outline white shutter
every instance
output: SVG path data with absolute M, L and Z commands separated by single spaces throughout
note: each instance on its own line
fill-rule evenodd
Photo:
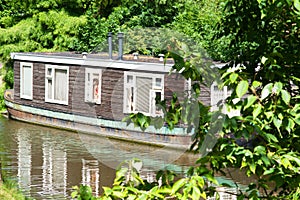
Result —
M 211 107 L 212 111 L 214 111 L 218 110 L 218 108 L 226 97 L 225 98 L 224 91 L 222 88 L 221 90 L 219 89 L 217 84 L 215 83 L 213 83 L 211 87 Z
M 23 98 L 28 99 L 32 99 L 33 91 L 32 93 L 33 87 L 33 67 L 31 63 L 20 63 L 20 73 L 21 71 L 20 79 L 21 77 L 20 86 L 20 97 Z
M 147 113 L 150 113 L 150 91 L 152 88 L 152 78 L 146 77 L 138 77 L 137 75 L 136 80 L 136 109 L 135 111 Z
M 24 81 L 23 88 L 23 95 L 28 96 L 32 96 L 32 67 L 30 66 L 25 66 L 24 64 L 23 68 L 23 72 L 24 76 L 23 81 Z
M 92 98 L 92 88 L 91 77 L 91 73 L 87 72 L 86 71 L 85 84 L 85 101 L 90 102 L 91 102 Z
M 155 102 L 156 95 L 155 90 L 150 90 L 150 113 L 151 115 L 155 115 L 156 111 L 156 100 Z

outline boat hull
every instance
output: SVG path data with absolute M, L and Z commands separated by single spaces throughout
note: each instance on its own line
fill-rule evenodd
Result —
M 9 115 L 9 117 L 13 119 L 36 124 L 75 131 L 79 133 L 90 134 L 111 138 L 152 145 L 163 146 L 170 148 L 184 149 L 188 149 L 191 144 L 191 133 L 188 134 L 184 128 L 176 128 L 173 130 L 168 130 L 166 126 L 159 129 L 151 127 L 145 131 L 141 131 L 138 127 L 134 127 L 133 123 L 127 126 L 126 122 L 101 119 L 77 115 L 75 114 L 64 113 L 42 109 L 15 103 L 12 99 L 9 99 L 9 95 L 5 95 L 5 101 Z

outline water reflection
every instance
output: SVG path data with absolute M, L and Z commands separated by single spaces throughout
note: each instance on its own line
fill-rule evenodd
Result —
M 194 163 L 196 156 L 184 154 L 180 150 L 179 152 L 148 146 L 143 146 L 132 143 L 126 143 L 114 140 L 66 131 L 33 125 L 3 118 L 0 118 L 0 147 L 5 167 L 3 170 L 11 177 L 17 177 L 15 180 L 24 193 L 37 199 L 69 199 L 72 186 L 82 184 L 86 184 L 91 186 L 95 195 L 101 194 L 103 186 L 111 186 L 115 175 L 115 169 L 124 159 L 138 158 L 143 161 L 143 167 L 141 171 L 141 175 L 150 182 L 155 181 L 155 170 L 168 168 L 182 174 L 190 164 Z
M 30 192 L 31 182 L 31 147 L 30 136 L 28 132 L 24 129 L 21 129 L 17 132 L 18 148 L 17 156 L 18 160 L 18 173 L 17 175 L 18 179 L 18 183 L 20 187 L 23 191 Z
M 64 196 L 66 196 L 67 186 L 67 154 L 63 147 L 56 145 L 56 146 L 50 141 L 48 139 L 42 138 L 43 139 L 42 148 L 42 156 L 43 160 L 42 171 L 43 169 L 42 176 L 43 183 L 42 186 L 42 194 L 47 195 L 56 194 L 60 194 Z
M 84 185 L 88 185 L 91 187 L 94 194 L 94 195 L 98 196 L 99 194 L 99 187 L 100 179 L 99 168 L 99 164 L 97 160 L 88 160 L 82 159 L 82 184 Z

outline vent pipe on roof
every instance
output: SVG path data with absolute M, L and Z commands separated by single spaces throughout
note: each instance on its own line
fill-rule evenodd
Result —
M 123 42 L 124 34 L 121 32 L 119 32 L 118 35 L 118 46 L 119 44 L 118 53 L 118 60 L 122 60 L 123 58 Z
M 112 32 L 108 32 L 108 47 L 109 59 L 112 59 Z

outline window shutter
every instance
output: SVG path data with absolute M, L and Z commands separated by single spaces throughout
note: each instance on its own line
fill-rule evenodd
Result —
M 92 91 L 91 87 L 92 89 L 91 78 L 91 73 L 86 73 L 85 86 L 85 101 L 86 101 L 90 102 L 92 98 L 91 99 L 92 95 Z
M 217 105 L 223 101 L 225 97 L 224 92 L 224 90 L 220 90 L 218 87 L 218 85 L 214 83 L 213 85 L 212 83 L 211 90 L 211 104 L 212 108 L 211 106 L 212 111 L 218 110 L 218 106 L 220 105 Z
M 144 112 L 147 113 L 151 112 L 150 109 L 150 91 L 152 88 L 152 78 L 144 77 L 136 77 L 136 111 Z
M 23 68 L 23 86 L 22 84 L 23 90 L 23 95 L 26 96 L 31 97 L 32 95 L 32 68 L 33 67 L 24 65 Z

